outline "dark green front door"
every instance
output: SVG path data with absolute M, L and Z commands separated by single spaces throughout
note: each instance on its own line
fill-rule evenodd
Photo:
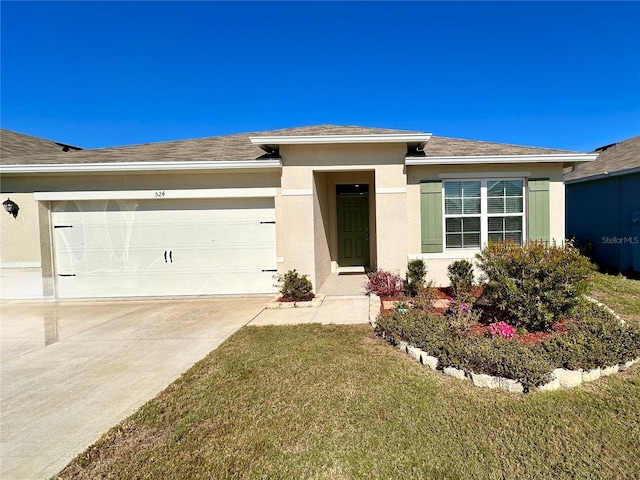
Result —
M 337 203 L 338 235 L 338 262 L 339 266 L 365 266 L 369 265 L 370 258 L 369 243 L 369 223 L 368 196 L 363 195 L 359 196 L 337 196 Z

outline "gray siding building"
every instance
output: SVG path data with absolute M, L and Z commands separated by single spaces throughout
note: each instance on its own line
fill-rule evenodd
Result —
M 576 170 L 565 177 L 566 187 L 566 232 L 569 237 L 575 236 L 579 242 L 592 244 L 591 258 L 605 270 L 631 275 L 640 275 L 640 135 L 633 138 L 598 148 L 593 152 L 598 154 L 596 161 L 578 166 Z

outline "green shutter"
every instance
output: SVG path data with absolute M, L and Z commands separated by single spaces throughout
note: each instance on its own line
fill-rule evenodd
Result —
M 529 192 L 528 199 L 528 237 L 530 241 L 539 241 L 550 242 L 550 215 L 549 192 L 549 179 L 538 178 L 538 179 L 528 179 L 528 188 Z
M 422 247 L 422 253 L 434 253 L 443 251 L 442 229 L 442 186 L 441 181 L 425 181 L 420 184 L 421 190 L 421 225 Z

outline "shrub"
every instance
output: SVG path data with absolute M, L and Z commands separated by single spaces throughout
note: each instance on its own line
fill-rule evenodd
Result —
M 435 313 L 422 312 L 414 317 L 418 321 L 410 328 L 406 330 L 409 334 L 407 340 L 413 345 L 439 358 L 439 368 L 443 368 L 447 366 L 460 366 L 457 362 L 458 358 L 459 344 L 459 338 L 454 334 L 453 327 L 447 319 L 440 315 Z
M 462 302 L 466 302 L 470 300 L 471 296 L 471 291 L 474 282 L 473 265 L 467 260 L 458 260 L 451 263 L 448 267 L 448 277 L 450 281 L 453 295 L 456 299 Z
M 577 303 L 579 298 L 590 290 L 589 280 L 594 268 L 588 259 L 580 254 L 578 250 L 569 243 L 563 246 L 546 246 L 541 243 L 531 243 L 521 246 L 508 242 L 489 243 L 476 257 L 483 272 L 484 292 L 489 300 L 497 307 L 506 313 L 511 323 L 518 327 L 524 327 L 531 331 L 540 331 L 548 329 L 555 319 L 566 315 Z
M 373 293 L 381 297 L 395 297 L 404 291 L 404 280 L 399 275 L 383 270 L 378 270 L 367 274 L 368 281 L 365 287 L 366 293 Z
M 636 358 L 640 355 L 640 330 L 631 326 L 622 324 L 617 318 L 604 308 L 582 299 L 572 311 L 573 320 L 569 324 L 567 334 L 556 335 L 542 341 L 537 347 L 541 353 L 548 357 L 552 363 L 559 367 L 570 369 L 590 369 L 615 365 Z
M 522 383 L 525 391 L 529 391 L 531 388 L 542 385 L 551 380 L 551 372 L 553 368 L 549 361 L 543 356 L 537 355 L 528 347 L 517 342 L 511 342 L 505 339 L 499 338 L 494 339 L 469 337 L 462 351 L 464 356 L 463 367 L 477 373 L 482 373 L 516 380 Z
M 378 314 L 374 330 L 376 334 L 383 337 L 390 343 L 397 346 L 402 341 L 408 341 L 412 336 L 413 330 L 423 321 L 423 313 L 417 311 L 411 310 L 405 313 L 395 310 Z
M 396 312 L 388 312 L 379 316 L 376 326 L 376 333 L 396 345 L 403 340 L 439 358 L 438 368 L 442 369 L 449 366 L 479 373 L 484 373 L 519 380 L 527 391 L 534 386 L 542 385 L 549 380 L 552 367 L 546 357 L 534 354 L 527 346 L 502 339 L 494 339 L 471 336 L 458 336 L 449 321 L 439 314 L 414 311 L 410 311 L 407 315 Z
M 406 283 L 405 288 L 408 295 L 412 297 L 416 296 L 424 287 L 424 281 L 427 271 L 427 267 L 422 259 L 413 259 L 408 262 L 406 276 Z
M 430 281 L 420 289 L 417 294 L 412 301 L 414 308 L 425 311 L 429 311 L 433 306 L 438 297 L 437 296 L 437 288 L 434 286 L 433 281 Z
M 482 312 L 468 303 L 463 303 L 455 300 L 450 303 L 448 308 L 445 312 L 445 316 L 449 321 L 454 329 L 459 330 L 467 330 L 471 325 L 479 320 Z
M 310 300 L 314 297 L 312 283 L 307 277 L 306 275 L 300 275 L 295 269 L 289 271 L 283 275 L 278 275 L 279 291 L 282 299 L 286 301 L 306 301 Z

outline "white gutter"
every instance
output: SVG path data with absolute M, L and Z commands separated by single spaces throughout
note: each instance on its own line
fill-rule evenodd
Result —
M 249 137 L 253 145 L 292 145 L 315 144 L 343 144 L 366 143 L 406 143 L 410 142 L 425 143 L 431 138 L 432 134 L 427 133 L 423 134 L 367 134 L 345 135 L 307 135 L 273 136 L 263 136 Z
M 128 162 L 98 163 L 32 164 L 28 165 L 0 165 L 0 173 L 4 174 L 31 173 L 80 173 L 103 172 L 129 172 L 162 171 L 218 170 L 237 169 L 277 169 L 282 167 L 281 161 L 277 158 L 268 160 L 212 161 L 178 161 Z
M 536 154 L 514 155 L 490 155 L 468 156 L 451 156 L 429 157 L 405 157 L 405 165 L 409 166 L 432 165 L 440 165 L 445 164 L 449 165 L 466 164 L 502 164 L 525 163 L 580 163 L 593 161 L 597 158 L 598 154 Z

